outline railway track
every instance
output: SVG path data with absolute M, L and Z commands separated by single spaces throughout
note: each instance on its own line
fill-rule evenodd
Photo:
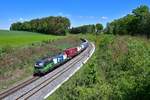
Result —
M 9 95 L 22 88 L 26 86 L 27 85 L 28 85 L 33 82 L 37 80 L 38 79 L 40 78 L 38 77 L 31 77 L 31 78 L 22 83 L 17 85 L 18 86 L 13 87 L 8 90 L 1 93 L 0 94 L 0 100 L 3 98 L 4 98 Z
M 33 89 L 27 92 L 26 94 L 23 94 L 23 95 L 17 98 L 17 100 L 19 100 L 22 96 L 25 100 L 31 97 L 33 95 L 49 84 L 50 83 L 57 78 L 62 74 L 69 70 L 72 66 L 82 59 L 82 57 L 79 59 L 76 60 L 74 63 L 71 63 L 71 65 L 69 65 L 70 67 L 66 66 L 66 69 L 63 70 L 63 71 L 60 72 L 60 73 L 58 73 L 48 79 L 42 82 L 42 83 L 35 87 L 35 88 L 32 89 Z M 23 96 L 27 95 L 28 94 L 30 95 L 24 98 Z M 30 92 L 33 92 L 33 93 L 30 93 Z M 45 84 L 43 85 L 43 84 Z M 35 91 L 34 91 L 35 90 Z M 34 91 L 34 92 L 33 92 Z
M 28 99 L 39 91 L 45 87 L 60 76 L 64 73 L 68 71 L 70 69 L 78 62 L 84 57 L 89 54 L 91 46 L 90 44 L 90 47 L 89 47 L 85 50 L 79 55 L 78 54 L 78 58 L 76 57 L 75 57 L 76 59 L 68 65 L 66 66 L 65 67 L 65 68 L 56 73 L 50 77 L 44 80 L 35 86 L 24 93 L 23 93 L 15 98 L 16 100 L 23 99 Z M 12 88 L 7 91 L 4 92 L 0 94 L 0 99 L 2 99 L 10 95 L 26 86 L 29 85 L 39 79 L 41 77 L 32 77 L 32 78 L 28 80 L 23 83 L 18 85 L 18 86 Z

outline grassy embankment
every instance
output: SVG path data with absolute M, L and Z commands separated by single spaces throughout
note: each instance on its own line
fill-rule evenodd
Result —
M 91 41 L 95 42 L 96 48 L 95 54 L 92 57 L 80 70 L 80 71 L 75 74 L 70 80 L 65 83 L 54 93 L 50 96 L 49 96 L 48 100 L 149 100 L 150 98 L 150 41 L 146 39 L 137 37 L 125 36 L 103 35 L 99 36 L 88 36 L 88 37 Z
M 37 33 L 28 32 L 8 31 L 2 31 L 1 29 L 0 34 L 0 90 L 6 89 L 19 81 L 22 80 L 27 77 L 32 75 L 33 73 L 33 68 L 35 61 L 41 58 L 50 55 L 48 56 L 54 55 L 60 52 L 62 52 L 62 50 L 66 48 L 75 46 L 79 44 L 79 38 L 77 38 L 70 36 L 59 36 L 45 35 Z

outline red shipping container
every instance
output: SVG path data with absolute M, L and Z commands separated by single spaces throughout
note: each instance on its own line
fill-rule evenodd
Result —
M 67 57 L 71 58 L 75 56 L 77 53 L 77 48 L 71 48 L 67 49 L 63 52 L 67 54 Z

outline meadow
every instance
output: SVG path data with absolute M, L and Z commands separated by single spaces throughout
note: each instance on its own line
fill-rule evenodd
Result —
M 15 47 L 18 46 L 22 46 L 30 44 L 36 42 L 44 41 L 45 40 L 49 40 L 51 41 L 56 40 L 62 38 L 66 37 L 65 36 L 61 36 L 47 35 L 42 34 L 38 33 L 30 32 L 16 31 L 12 31 L 0 30 L 0 47 L 11 46 Z

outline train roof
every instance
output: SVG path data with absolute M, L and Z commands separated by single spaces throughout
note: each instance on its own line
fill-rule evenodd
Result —
M 43 63 L 41 62 L 45 63 L 44 62 L 52 60 L 52 57 L 45 57 L 41 59 L 36 62 L 40 62 Z
M 56 58 L 65 54 L 62 53 L 60 54 L 59 54 L 53 57 L 54 58 Z

